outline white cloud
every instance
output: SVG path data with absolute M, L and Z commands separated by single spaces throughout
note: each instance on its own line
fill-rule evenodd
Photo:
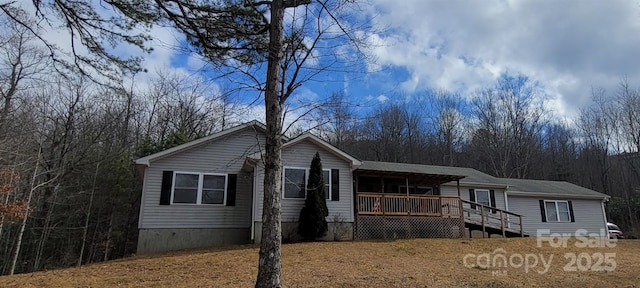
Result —
M 382 95 L 377 96 L 376 98 L 379 102 L 383 103 L 387 101 L 389 98 L 387 96 L 380 94 Z
M 373 0 L 378 15 L 374 19 L 377 26 L 386 27 L 389 32 L 371 37 L 383 44 L 375 47 L 373 52 L 378 56 L 378 66 L 402 67 L 410 73 L 407 77 L 399 80 L 403 89 L 408 92 L 434 87 L 456 90 L 463 86 L 467 93 L 483 86 L 491 85 L 501 73 L 524 74 L 543 85 L 563 115 L 575 114 L 578 108 L 589 103 L 591 86 L 613 87 L 623 75 L 632 79 L 640 77 L 640 57 L 636 57 L 640 47 L 640 20 L 640 7 L 633 1 L 539 1 L 535 0 L 503 1 L 433 1 L 411 0 L 397 1 Z

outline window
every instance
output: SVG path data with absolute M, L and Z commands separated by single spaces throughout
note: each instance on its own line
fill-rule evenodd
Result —
M 175 177 L 175 181 L 173 193 L 173 203 L 197 203 L 197 197 L 199 185 L 199 174 L 188 174 L 176 173 Z
M 308 182 L 309 169 L 301 168 L 285 168 L 284 171 L 283 187 L 284 193 L 284 198 L 299 199 L 305 199 L 306 197 L 307 188 L 306 185 Z M 330 201 L 331 197 L 331 169 L 323 169 L 323 175 L 325 186 L 325 198 Z
M 331 198 L 331 170 L 323 170 L 323 177 L 325 184 L 325 199 L 330 200 Z
M 227 179 L 226 175 L 222 174 L 189 173 L 187 172 L 175 172 L 174 181 L 174 186 L 172 190 L 172 203 L 177 204 L 224 204 L 225 200 L 225 194 Z
M 479 209 L 480 207 L 484 207 L 484 211 L 491 211 L 491 213 L 497 213 L 496 204 L 495 191 L 487 189 L 469 189 L 469 197 L 470 201 L 475 202 L 470 204 L 471 209 Z M 483 205 L 481 206 L 474 203 L 476 203 Z
M 226 180 L 224 176 L 214 175 L 203 175 L 202 200 L 202 204 L 224 204 L 225 184 Z
M 545 200 L 544 203 L 545 212 L 547 222 L 572 222 L 570 207 L 568 201 L 551 201 Z
M 480 190 L 476 189 L 475 192 L 475 202 L 482 204 L 486 206 L 491 206 L 491 200 L 489 190 Z
M 284 175 L 284 198 L 299 198 L 304 199 L 306 196 L 306 169 L 285 168 Z

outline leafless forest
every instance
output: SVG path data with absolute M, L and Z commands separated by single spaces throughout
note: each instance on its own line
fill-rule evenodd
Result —
M 79 265 L 123 257 L 135 253 L 141 181 L 132 163 L 135 159 L 221 130 L 250 119 L 244 118 L 252 104 L 244 104 L 238 95 L 215 88 L 214 83 L 168 71 L 149 71 L 145 77 L 151 81 L 142 83 L 133 77 L 117 85 L 99 85 L 72 69 L 60 69 L 33 35 L 10 20 L 0 23 L 4 32 L 0 37 L 0 189 L 0 274 L 12 274 Z M 608 218 L 633 235 L 640 236 L 640 84 L 631 79 L 622 79 L 617 90 L 588 89 L 594 102 L 573 118 L 558 117 L 547 104 L 545 95 L 524 76 L 506 77 L 468 96 L 437 89 L 408 97 L 400 94 L 381 104 L 363 107 L 343 92 L 338 91 L 324 95 L 326 103 L 287 115 L 291 119 L 299 116 L 304 119 L 287 131 L 290 136 L 306 131 L 311 131 L 360 159 L 471 167 L 495 176 L 569 181 L 610 195 L 612 199 L 607 205 Z

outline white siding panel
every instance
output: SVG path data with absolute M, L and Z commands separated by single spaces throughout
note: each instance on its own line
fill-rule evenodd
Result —
M 146 169 L 144 177 L 145 181 L 143 189 L 139 228 L 228 228 L 251 227 L 251 210 L 253 177 L 251 173 L 242 170 L 246 156 L 258 151 L 258 141 L 264 144 L 264 135 L 257 135 L 252 129 L 245 129 L 198 147 L 153 162 Z M 162 177 L 162 171 L 178 171 L 237 174 L 236 206 L 175 204 L 173 205 L 159 205 Z
M 600 233 L 600 229 L 605 229 L 605 222 L 601 204 L 601 200 L 577 199 L 572 199 L 560 198 L 556 199 L 533 197 L 524 197 L 507 194 L 510 211 L 523 215 L 522 219 L 524 231 L 533 236 L 537 236 L 537 229 L 549 229 L 551 233 L 569 233 L 572 235 L 579 229 L 585 229 L 590 233 Z M 571 200 L 574 212 L 575 222 L 542 222 L 541 210 L 539 200 Z
M 292 167 L 309 168 L 312 160 L 316 153 L 319 152 L 324 169 L 339 169 L 339 184 L 340 190 L 339 201 L 335 201 L 327 200 L 327 206 L 329 211 L 328 222 L 333 222 L 335 218 L 339 218 L 345 222 L 353 222 L 353 194 L 352 173 L 350 163 L 340 158 L 309 141 L 303 141 L 283 150 L 282 155 L 283 166 L 288 167 Z M 303 199 L 284 199 L 281 192 L 282 222 L 296 222 L 304 203 Z M 259 166 L 258 170 L 256 211 L 254 221 L 262 221 L 263 190 L 264 172 L 263 168 Z

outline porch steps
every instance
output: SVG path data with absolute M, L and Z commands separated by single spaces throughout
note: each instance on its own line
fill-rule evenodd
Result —
M 494 224 L 493 223 L 489 224 L 485 223 L 484 227 L 484 231 L 489 235 L 487 236 L 496 235 L 503 235 L 500 225 Z M 482 223 L 479 221 L 475 221 L 471 219 L 465 218 L 465 228 L 467 228 L 471 231 L 483 231 Z M 503 237 L 511 238 L 512 237 L 530 237 L 526 232 L 521 235 L 520 229 L 505 228 L 504 231 L 505 232 Z

